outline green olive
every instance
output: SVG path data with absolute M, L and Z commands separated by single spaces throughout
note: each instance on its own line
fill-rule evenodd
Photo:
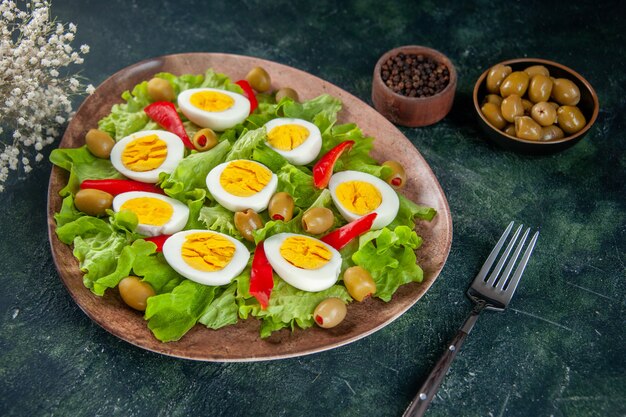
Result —
M 351 297 L 360 302 L 376 292 L 376 285 L 370 273 L 365 269 L 359 266 L 354 266 L 349 268 L 344 272 L 343 279 L 345 285 Z
M 511 66 L 505 66 L 501 64 L 497 64 L 492 67 L 488 73 L 486 81 L 487 92 L 488 91 L 491 93 L 498 93 L 501 85 L 503 81 L 512 71 Z
M 245 78 L 249 83 L 252 88 L 258 92 L 264 92 L 268 91 L 271 87 L 271 80 L 270 76 L 264 68 L 260 67 L 255 67 L 249 71 Z
M 503 98 L 507 97 L 512 94 L 516 94 L 523 97 L 527 90 L 529 83 L 530 77 L 524 72 L 520 71 L 516 71 L 511 73 L 505 78 L 500 86 L 500 93 Z
M 155 77 L 148 81 L 147 90 L 148 95 L 152 101 L 173 101 L 176 97 L 174 90 L 172 86 L 167 80 L 160 78 Z
M 390 160 L 391 161 L 386 161 L 381 165 L 391 168 L 391 174 L 386 178 L 386 182 L 390 184 L 394 189 L 399 189 L 405 186 L 406 180 L 406 173 L 403 165 L 396 161 Z
M 118 285 L 120 296 L 127 305 L 136 310 L 145 311 L 147 304 L 147 298 L 157 295 L 151 285 L 135 276 L 128 276 L 120 281 Z
M 482 104 L 488 103 L 492 103 L 498 105 L 496 106 L 501 106 L 503 100 L 502 97 L 497 94 L 489 94 L 485 96 L 485 97 Z
M 514 124 L 510 124 L 506 126 L 506 128 L 502 131 L 505 133 L 511 136 L 516 136 L 515 127 L 515 125 Z
M 314 311 L 313 316 L 317 325 L 323 328 L 331 328 L 336 326 L 344 320 L 347 310 L 345 303 L 339 298 L 332 297 L 324 300 L 318 304 Z
M 524 99 L 522 99 L 522 103 L 524 110 L 524 115 L 530 115 L 530 114 L 533 104 L 530 100 Z
M 535 65 L 533 66 L 528 67 L 524 70 L 528 75 L 531 79 L 534 75 L 540 74 L 549 77 L 550 74 L 549 71 L 545 66 L 541 65 Z
M 567 106 L 562 106 L 557 110 L 558 120 L 558 124 L 561 129 L 566 133 L 571 134 L 577 133 L 578 131 L 582 130 L 586 123 L 586 119 L 578 107 L 566 105 Z
M 541 140 L 545 140 L 545 141 L 549 140 L 560 139 L 564 137 L 564 133 L 562 129 L 555 125 L 551 125 L 542 128 L 542 135 Z
M 263 222 L 259 215 L 255 211 L 251 209 L 247 209 L 235 213 L 234 218 L 235 227 L 245 239 L 252 242 L 255 241 L 252 232 L 263 227 Z
M 191 141 L 195 149 L 199 151 L 206 151 L 211 149 L 218 144 L 218 140 L 217 135 L 212 129 L 208 128 L 203 128 L 194 134 Z
M 553 106 L 547 102 L 543 101 L 535 104 L 532 108 L 531 113 L 531 117 L 538 123 L 542 126 L 546 126 L 553 125 L 556 121 L 557 117 L 557 113 Z
M 528 92 L 528 96 L 531 102 L 535 103 L 542 102 L 546 102 L 550 97 L 552 90 L 553 86 L 553 82 L 549 77 L 542 74 L 537 74 L 532 77 L 529 84 Z
M 299 97 L 297 92 L 293 89 L 288 87 L 286 87 L 279 89 L 276 93 L 275 98 L 276 102 L 280 102 L 283 98 L 287 97 L 291 98 L 294 102 L 298 102 L 299 101 Z
M 330 209 L 323 207 L 312 207 L 303 214 L 302 221 L 302 226 L 305 232 L 312 234 L 322 234 L 331 228 L 334 223 L 334 214 Z
M 95 189 L 82 189 L 77 192 L 74 198 L 74 203 L 77 209 L 88 215 L 97 217 L 106 215 L 106 210 L 111 208 L 113 199 L 112 195 L 103 191 Z
M 500 107 L 492 103 L 486 103 L 480 108 L 483 114 L 490 124 L 497 128 L 497 129 L 502 130 L 506 125 L 506 120 L 503 118 Z
M 287 222 L 291 220 L 293 215 L 294 207 L 294 202 L 293 198 L 289 193 L 285 192 L 278 192 L 272 196 L 269 202 L 268 208 L 268 212 L 271 219 L 276 220 L 281 220 Z
M 516 94 L 512 94 L 507 97 L 503 99 L 501 107 L 501 113 L 504 119 L 509 122 L 513 123 L 516 117 L 523 116 L 524 114 L 524 109 L 521 97 Z
M 90 129 L 87 133 L 85 137 L 85 141 L 88 149 L 93 155 L 99 158 L 108 159 L 110 155 L 112 149 L 115 144 L 115 140 L 106 132 L 96 129 Z
M 578 87 L 575 83 L 570 80 L 563 78 L 559 78 L 554 81 L 554 83 L 551 95 L 552 99 L 561 105 L 574 106 L 578 104 L 580 100 L 580 91 Z
M 530 140 L 540 140 L 542 132 L 541 126 L 530 117 L 526 116 L 521 116 L 523 117 L 518 117 L 515 121 L 515 125 L 516 135 L 518 138 Z

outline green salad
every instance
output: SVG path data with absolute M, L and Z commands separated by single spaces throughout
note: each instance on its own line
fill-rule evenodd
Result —
M 341 101 L 327 94 L 301 103 L 287 96 L 276 101 L 276 93 L 255 93 L 258 108 L 246 108 L 245 118 L 232 126 L 213 129 L 210 147 L 205 136 L 197 134 L 206 127 L 194 114 L 186 111 L 180 98 L 190 96 L 191 107 L 233 105 L 220 91 L 232 93 L 235 101 L 250 96 L 251 90 L 210 69 L 201 75 L 160 73 L 154 76 L 170 90 L 169 100 L 195 149 L 186 148 L 167 172 L 160 171 L 154 179 L 139 181 L 181 204 L 186 214 L 177 231 L 142 227 L 142 214 L 114 203 L 97 213 L 81 210 L 80 192 L 94 184 L 124 184 L 130 177 L 123 167 L 135 164 L 145 172 L 158 151 L 123 153 L 122 165 L 114 159 L 115 147 L 108 158 L 88 147 L 56 149 L 50 155 L 51 162 L 69 172 L 68 184 L 59 192 L 63 199 L 61 209 L 55 216 L 57 237 L 72 248 L 83 274 L 84 285 L 100 297 L 108 290 L 124 292 L 123 281 L 130 276 L 150 290 L 145 300 L 144 318 L 155 337 L 162 342 L 177 341 L 198 323 L 214 330 L 251 318 L 260 320 L 260 335 L 264 338 L 283 328 L 308 328 L 317 323 L 313 313 L 322 301 L 331 298 L 348 304 L 364 297 L 351 294 L 344 281 L 344 271 L 356 265 L 369 273 L 376 287 L 371 296 L 389 302 L 400 285 L 422 281 L 423 273 L 414 254 L 423 241 L 414 231 L 416 219 L 431 220 L 437 212 L 432 208 L 416 205 L 392 188 L 396 206 L 391 212 L 380 211 L 363 230 L 363 218 L 378 207 L 383 207 L 388 194 L 371 190 L 377 182 L 360 180 L 360 172 L 387 184 L 392 173 L 389 165 L 381 165 L 370 156 L 374 138 L 368 137 L 353 123 L 339 124 L 336 119 L 342 107 Z M 154 117 L 152 104 L 162 104 L 144 81 L 122 95 L 125 103 L 113 105 L 110 114 L 97 122 L 98 133 L 111 137 L 116 145 L 129 136 L 148 141 L 166 132 L 164 118 Z M 287 135 L 275 142 L 267 123 L 278 119 L 302 120 L 319 129 L 322 144 L 303 160 L 285 155 L 279 142 L 287 136 L 287 148 L 305 147 L 297 133 L 304 129 L 291 124 Z M 242 230 L 241 223 L 250 212 L 227 198 L 230 190 L 243 201 L 244 196 L 263 192 L 253 187 L 258 181 L 262 188 L 273 184 L 272 199 L 277 193 L 288 200 L 288 213 L 274 215 L 266 203 L 254 210 L 254 228 Z M 213 242 L 210 255 L 187 254 L 190 236 L 199 238 L 204 230 L 224 239 Z M 306 225 L 306 216 L 314 207 L 331 214 L 329 227 L 322 232 Z M 192 232 L 176 255 L 184 260 L 179 268 L 169 251 L 178 233 Z M 317 275 L 332 261 L 336 265 L 328 285 L 318 286 Z M 268 180 L 256 169 L 253 183 L 237 176 L 250 169 L 249 161 L 261 164 Z M 203 263 L 197 268 L 210 271 L 207 280 L 183 272 L 193 261 Z M 335 157 L 326 170 L 331 184 L 319 184 L 317 176 L 333 153 Z M 346 231 L 355 234 L 338 246 L 331 243 L 330 234 L 345 236 Z M 273 244 L 278 236 L 291 237 L 291 247 Z M 208 98 L 192 94 L 202 88 L 217 92 Z M 236 261 L 242 264 L 227 276 L 220 273 Z M 224 170 L 214 183 L 208 179 L 219 166 Z M 283 269 L 274 262 L 282 255 L 289 261 Z M 346 184 L 332 185 L 339 174 L 344 174 Z M 180 144 L 168 145 L 168 155 L 180 148 Z M 239 171 L 227 171 L 233 162 L 237 162 Z M 158 240 L 159 234 L 166 234 L 164 246 Z M 348 198 L 348 210 L 340 203 Z M 315 253 L 310 243 L 323 252 Z M 264 270 L 266 282 L 260 282 Z

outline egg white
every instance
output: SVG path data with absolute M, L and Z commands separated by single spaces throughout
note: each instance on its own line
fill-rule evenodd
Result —
M 123 138 L 117 142 L 111 150 L 110 159 L 114 167 L 123 175 L 134 180 L 146 183 L 157 183 L 160 172 L 170 173 L 174 171 L 178 164 L 184 157 L 184 146 L 181 138 L 174 134 L 163 130 L 147 130 L 137 132 Z M 141 172 L 129 170 L 122 162 L 121 156 L 128 144 L 138 138 L 151 135 L 156 135 L 167 144 L 167 156 L 161 165 L 153 170 Z
M 173 208 L 172 216 L 168 222 L 160 226 L 139 223 L 136 230 L 139 233 L 148 236 L 158 236 L 164 234 L 173 234 L 183 229 L 187 222 L 189 217 L 189 210 L 188 206 L 181 202 L 172 198 L 160 194 L 140 191 L 134 191 L 130 192 L 122 193 L 114 197 L 112 205 L 114 211 L 119 212 L 122 206 L 126 201 L 137 198 L 148 197 L 158 199 L 167 203 Z
M 181 275 L 195 282 L 205 285 L 216 286 L 229 284 L 232 279 L 241 274 L 248 262 L 250 254 L 247 248 L 239 241 L 227 235 L 221 233 L 205 230 L 189 230 L 175 233 L 165 241 L 163 248 L 163 254 L 168 264 L 177 272 Z M 235 252 L 229 263 L 222 270 L 216 271 L 203 271 L 194 268 L 185 261 L 182 257 L 181 250 L 187 235 L 197 233 L 205 233 L 207 232 L 217 234 L 231 241 L 235 246 Z
M 204 128 L 210 128 L 216 131 L 223 131 L 236 125 L 244 121 L 248 116 L 250 112 L 250 101 L 243 95 L 226 90 L 213 88 L 197 88 L 183 91 L 178 96 L 177 103 L 182 113 L 192 122 Z M 211 112 L 200 109 L 191 104 L 190 98 L 194 93 L 202 91 L 212 91 L 224 94 L 230 96 L 234 101 L 233 107 L 220 112 Z
M 340 273 L 342 262 L 341 254 L 335 249 L 323 242 L 308 236 L 289 233 L 280 233 L 267 238 L 264 242 L 264 247 L 267 258 L 274 271 L 284 280 L 295 288 L 306 291 L 313 292 L 317 292 L 322 291 L 331 287 L 336 283 Z M 332 254 L 330 261 L 323 266 L 317 269 L 305 269 L 297 267 L 286 261 L 280 253 L 280 247 L 286 239 L 293 236 L 301 236 L 317 240 L 327 248 Z
M 315 125 L 305 120 L 293 118 L 279 118 L 269 121 L 264 125 L 268 134 L 274 128 L 282 125 L 293 124 L 301 126 L 308 130 L 309 135 L 305 141 L 297 147 L 288 151 L 277 149 L 267 142 L 267 146 L 273 149 L 291 163 L 295 165 L 305 165 L 316 159 L 322 147 L 322 139 L 320 129 Z
M 215 199 L 220 204 L 229 210 L 235 212 L 247 209 L 252 209 L 258 213 L 266 209 L 272 196 L 275 193 L 278 183 L 277 175 L 272 172 L 270 181 L 262 190 L 255 194 L 247 197 L 236 196 L 230 193 L 223 188 L 220 182 L 220 178 L 224 170 L 230 163 L 236 161 L 228 161 L 217 166 L 209 172 L 206 178 L 207 187 L 210 193 Z M 268 169 L 265 165 L 254 161 L 248 161 L 257 164 Z
M 397 215 L 399 208 L 399 199 L 397 194 L 389 184 L 373 175 L 358 171 L 342 171 L 332 175 L 329 184 L 329 188 L 333 202 L 340 213 L 348 222 L 353 221 L 369 213 L 362 215 L 355 214 L 347 209 L 339 200 L 336 193 L 337 187 L 342 183 L 350 181 L 361 181 L 369 183 L 379 190 L 382 198 L 381 204 L 377 208 L 373 210 L 377 215 L 372 225 L 372 229 L 380 229 L 391 223 Z

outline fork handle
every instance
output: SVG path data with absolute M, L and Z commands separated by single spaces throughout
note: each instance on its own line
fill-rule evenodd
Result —
M 472 311 L 451 342 L 448 347 L 435 366 L 405 411 L 402 417 L 419 417 L 423 416 L 432 400 L 437 392 L 457 353 L 468 335 L 471 331 L 480 313 L 485 305 L 477 305 Z

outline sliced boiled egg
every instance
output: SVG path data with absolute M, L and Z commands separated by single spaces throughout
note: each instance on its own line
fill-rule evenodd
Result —
M 246 266 L 250 256 L 248 249 L 239 241 L 225 234 L 204 230 L 189 230 L 175 233 L 165 241 L 163 248 L 163 254 L 168 264 L 178 273 L 191 280 L 201 284 L 215 286 L 228 284 L 232 279 L 240 274 Z
M 322 147 L 322 140 L 321 133 L 318 127 L 312 123 L 301 119 L 289 118 L 277 118 L 266 123 L 265 126 L 267 133 L 267 145 L 281 155 L 292 164 L 297 165 L 305 165 L 316 159 Z
M 340 253 L 335 249 L 320 240 L 308 236 L 289 233 L 280 233 L 267 238 L 264 242 L 264 247 L 267 258 L 274 271 L 285 281 L 296 288 L 305 291 L 316 292 L 328 289 L 336 283 L 341 270 L 342 260 Z
M 200 88 L 186 90 L 180 93 L 178 97 L 178 106 L 184 115 L 191 121 L 199 126 L 206 128 L 210 128 L 216 131 L 223 131 L 236 125 L 244 121 L 248 116 L 250 112 L 250 103 L 248 99 L 242 95 L 225 90 L 212 88 Z
M 357 171 L 343 171 L 332 175 L 329 184 L 329 188 L 334 204 L 344 218 L 349 222 L 373 212 L 377 214 L 371 229 L 380 229 L 391 223 L 397 215 L 399 208 L 399 199 L 395 191 L 385 182 L 373 175 Z
M 137 191 L 133 191 L 119 194 L 113 200 L 112 206 L 115 212 L 119 212 L 125 210 L 131 211 L 137 215 L 138 221 L 137 232 L 147 236 L 156 236 L 164 234 L 173 234 L 183 229 L 187 222 L 189 217 L 189 210 L 188 206 L 179 201 L 163 195 L 154 193 Z
M 184 156 L 184 146 L 182 140 L 175 134 L 160 130 L 148 130 L 134 133 L 123 138 L 114 145 L 111 151 L 110 158 L 113 165 L 120 173 L 129 178 L 138 181 L 148 183 L 156 183 L 161 172 L 172 173 Z
M 276 190 L 278 182 L 277 176 L 263 164 L 248 160 L 233 160 L 219 165 L 210 171 L 206 178 L 207 189 L 219 204 L 234 212 L 250 209 L 260 212 L 266 209 L 272 196 Z

